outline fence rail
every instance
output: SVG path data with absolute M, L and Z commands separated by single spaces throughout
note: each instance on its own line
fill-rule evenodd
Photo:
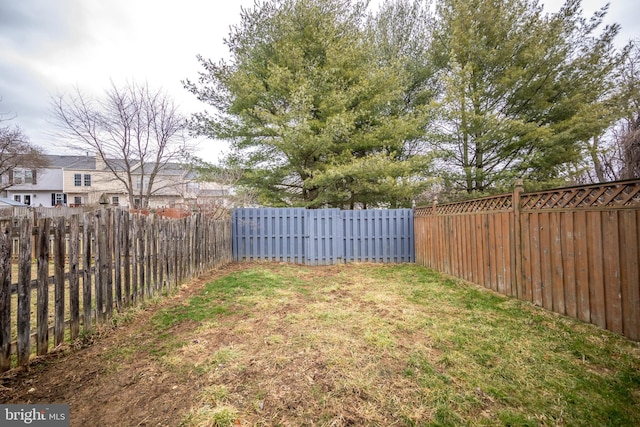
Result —
M 528 193 L 524 193 L 520 185 L 510 194 L 459 203 L 422 207 L 415 210 L 416 262 L 512 296 L 528 301 L 552 311 L 588 322 L 624 335 L 636 341 L 640 340 L 640 180 L 635 180 Z
M 16 364 L 25 366 L 29 361 L 34 343 L 37 355 L 47 354 L 51 345 L 56 346 L 63 342 L 66 334 L 71 341 L 79 336 L 81 325 L 86 332 L 112 318 L 114 309 L 121 311 L 136 305 L 145 299 L 169 290 L 185 280 L 210 268 L 231 262 L 231 229 L 229 221 L 214 221 L 200 215 L 174 220 L 161 220 L 130 214 L 121 210 L 102 209 L 95 212 L 56 218 L 41 218 L 35 225 L 32 218 L 20 218 L 0 221 L 0 372 L 6 371 Z M 14 249 L 18 251 L 17 262 L 11 262 Z M 15 248 L 14 237 L 19 237 L 19 246 Z M 35 266 L 35 290 L 32 271 Z M 17 282 L 11 283 L 15 275 Z

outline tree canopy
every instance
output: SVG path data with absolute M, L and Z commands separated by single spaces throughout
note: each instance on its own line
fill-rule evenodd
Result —
M 194 133 L 231 141 L 231 153 L 225 162 L 244 172 L 240 183 L 254 189 L 261 203 L 274 206 L 343 207 L 407 206 L 438 178 L 443 188 L 452 193 L 477 194 L 504 190 L 520 177 L 537 186 L 548 186 L 570 179 L 570 167 L 584 154 L 584 142 L 600 134 L 622 116 L 615 76 L 626 53 L 615 49 L 614 41 L 619 25 L 601 28 L 606 6 L 589 19 L 583 18 L 580 0 L 567 0 L 557 13 L 547 13 L 537 0 L 436 0 L 434 9 L 430 0 L 387 0 L 375 14 L 368 9 L 368 2 L 341 0 L 269 0 L 242 11 L 240 23 L 232 28 L 226 41 L 231 59 L 214 62 L 199 56 L 203 69 L 197 82 L 186 81 L 185 87 L 214 109 L 194 115 L 191 123 Z
M 419 137 L 426 122 L 426 115 L 421 107 L 409 111 L 398 108 L 405 94 L 411 77 L 399 61 L 379 61 L 373 45 L 368 39 L 363 27 L 366 16 L 366 3 L 343 0 L 274 0 L 243 11 L 240 25 L 233 28 L 226 42 L 231 52 L 230 62 L 213 62 L 200 58 L 205 70 L 198 83 L 187 82 L 187 87 L 201 99 L 215 107 L 215 114 L 196 114 L 194 125 L 199 133 L 232 141 L 233 155 L 229 161 L 240 165 L 246 171 L 245 183 L 256 188 L 261 202 L 273 205 L 298 205 L 312 207 L 397 206 L 410 204 L 413 196 L 426 183 L 422 177 L 430 158 L 422 155 L 406 155 L 405 142 Z

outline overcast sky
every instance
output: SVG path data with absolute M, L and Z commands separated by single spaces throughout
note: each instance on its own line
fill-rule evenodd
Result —
M 207 108 L 184 89 L 181 81 L 187 78 L 195 79 L 200 68 L 196 54 L 215 60 L 229 55 L 222 39 L 229 34 L 229 26 L 239 22 L 241 6 L 252 7 L 253 0 L 11 0 L 0 0 L 0 112 L 6 118 L 15 117 L 11 122 L 18 125 L 33 142 L 44 147 L 48 153 L 58 152 L 54 144 L 65 145 L 53 137 L 49 105 L 51 96 L 68 92 L 76 85 L 87 94 L 100 94 L 113 80 L 118 86 L 128 80 L 147 81 L 152 87 L 165 89 L 187 115 Z M 630 39 L 640 38 L 640 0 L 612 0 L 606 23 L 616 22 L 622 25 L 622 31 L 618 38 L 619 45 Z M 200 153 L 206 160 L 215 161 L 225 144 L 216 141 L 202 140 Z M 586 17 L 606 3 L 606 0 L 582 0 Z M 539 0 L 554 12 L 563 0 Z

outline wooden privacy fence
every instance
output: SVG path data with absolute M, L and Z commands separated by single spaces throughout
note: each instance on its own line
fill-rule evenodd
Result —
M 34 342 L 37 356 L 46 354 L 52 344 L 56 346 L 64 342 L 66 333 L 71 341 L 79 336 L 81 324 L 84 331 L 90 331 L 95 324 L 104 323 L 112 317 L 114 308 L 118 311 L 134 306 L 145 299 L 169 290 L 185 280 L 206 270 L 231 261 L 231 229 L 229 221 L 213 221 L 201 215 L 175 220 L 160 220 L 130 214 L 122 210 L 101 209 L 95 212 L 56 218 L 41 218 L 35 225 L 30 217 L 0 221 L 0 373 L 12 367 L 12 355 L 16 353 L 15 364 L 24 365 L 28 364 Z M 19 237 L 18 260 L 12 264 L 13 237 Z M 36 248 L 35 264 L 32 256 L 32 246 Z M 11 282 L 17 276 L 16 284 Z
M 300 208 L 244 208 L 234 210 L 232 214 L 233 246 L 233 256 L 235 261 L 269 260 L 312 265 L 325 265 L 351 261 L 362 262 L 414 262 L 413 225 L 413 213 L 412 209 L 374 210 L 309 209 Z
M 416 261 L 421 264 L 535 304 L 555 312 L 595 324 L 638 341 L 640 335 L 640 180 L 636 180 L 528 193 L 523 193 L 521 184 L 517 185 L 513 193 L 470 201 L 417 208 L 415 214 Z

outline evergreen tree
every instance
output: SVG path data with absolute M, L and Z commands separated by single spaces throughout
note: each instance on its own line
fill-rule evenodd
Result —
M 545 13 L 536 0 L 441 0 L 437 6 L 431 59 L 438 69 L 443 89 L 438 101 L 439 113 L 437 124 L 439 136 L 435 145 L 446 154 L 441 163 L 443 175 L 447 176 L 453 188 L 471 193 L 501 190 L 511 186 L 515 177 L 527 178 L 538 185 L 552 184 L 560 177 L 565 167 L 580 156 L 581 143 L 600 133 L 612 123 L 618 113 L 615 108 L 616 95 L 611 75 L 622 56 L 614 50 L 613 39 L 619 29 L 617 25 L 606 27 L 600 34 L 596 34 L 606 12 L 606 6 L 587 21 L 583 18 L 579 0 L 567 0 L 559 12 L 550 15 Z
M 187 82 L 186 87 L 203 101 L 213 106 L 216 112 L 195 115 L 191 125 L 197 133 L 231 141 L 232 152 L 227 161 L 245 171 L 242 183 L 255 189 L 261 203 L 274 206 L 342 207 L 407 206 L 425 184 L 421 177 L 429 162 L 429 157 L 406 151 L 406 143 L 420 137 L 427 116 L 423 107 L 401 108 L 411 77 L 398 61 L 381 61 L 365 31 L 366 3 L 343 0 L 270 0 L 242 12 L 241 23 L 232 29 L 227 42 L 232 59 L 216 63 L 199 58 L 205 69 L 197 83 Z

